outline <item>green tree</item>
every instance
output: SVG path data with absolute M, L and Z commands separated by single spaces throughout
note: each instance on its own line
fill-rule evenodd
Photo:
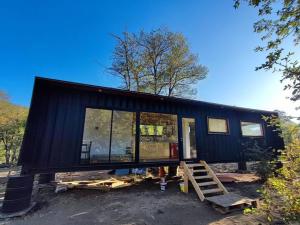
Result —
M 270 124 L 280 130 L 285 141 L 285 146 L 276 162 L 279 162 L 282 166 L 274 172 L 274 173 L 266 182 L 261 190 L 264 200 L 261 205 L 261 209 L 267 216 L 268 220 L 300 221 L 300 127 L 298 124 L 288 123 L 275 117 L 270 117 L 266 119 Z
M 300 29 L 300 0 L 285 0 L 281 1 L 271 0 L 243 0 L 250 6 L 258 9 L 258 15 L 261 19 L 254 23 L 254 32 L 255 32 L 261 35 L 261 39 L 263 43 L 261 46 L 256 47 L 255 51 L 260 52 L 265 52 L 266 56 L 266 61 L 256 68 L 256 70 L 261 70 L 259 69 L 278 71 L 282 73 L 281 82 L 285 82 L 284 89 L 288 89 L 292 91 L 292 96 L 289 98 L 293 101 L 296 101 L 300 99 L 300 65 L 298 57 L 295 53 L 297 51 L 299 55 Z M 288 50 L 283 47 L 285 43 L 292 40 L 294 44 L 292 49 Z M 234 8 L 238 8 L 242 0 L 235 0 Z
M 28 111 L 26 108 L 15 105 L 9 102 L 9 98 L 7 96 L 4 92 L 0 92 L 0 139 L 1 147 L 0 151 L 4 151 L 5 161 L 6 165 L 15 164 L 17 161 L 20 148 L 23 137 L 25 126 Z
M 266 121 L 274 130 L 279 133 L 284 140 L 285 144 L 285 148 L 280 150 L 280 155 L 275 159 L 264 154 L 266 150 L 261 151 L 263 154 L 260 153 L 259 174 L 263 176 L 265 182 L 260 190 L 263 198 L 259 208 L 251 210 L 247 209 L 245 212 L 252 212 L 265 215 L 269 221 L 282 221 L 286 222 L 293 221 L 300 221 L 300 128 L 299 124 L 293 123 L 287 115 L 283 112 L 279 112 L 279 119 L 277 116 L 263 117 Z
M 148 32 L 141 31 L 138 33 L 133 33 L 123 32 L 122 36 L 113 35 L 117 41 L 113 54 L 112 61 L 112 66 L 108 69 L 112 74 L 117 76 L 121 79 L 123 88 L 127 90 L 131 90 L 171 96 L 176 96 L 191 95 L 196 93 L 195 85 L 200 80 L 205 78 L 208 72 L 207 68 L 199 64 L 197 55 L 191 53 L 186 40 L 181 33 L 175 33 L 165 29 L 159 29 Z

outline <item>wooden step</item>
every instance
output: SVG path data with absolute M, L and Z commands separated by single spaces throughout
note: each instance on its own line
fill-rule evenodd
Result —
M 202 164 L 198 163 L 191 163 L 189 164 L 186 165 L 190 168 L 195 167 L 204 167 Z
M 206 176 L 194 176 L 195 179 L 211 179 L 213 178 L 209 175 L 204 175 Z
M 201 187 L 204 186 L 215 185 L 218 183 L 214 181 L 210 181 L 212 182 L 207 182 L 199 183 L 197 184 Z
M 203 193 L 204 194 L 216 193 L 223 192 L 223 190 L 219 188 L 217 188 L 213 189 L 201 190 Z
M 205 161 L 200 161 L 200 163 L 194 162 L 182 162 L 182 165 L 184 169 L 184 183 L 185 187 L 184 191 L 187 192 L 188 190 L 187 186 L 189 182 L 188 183 L 189 180 L 192 184 L 201 201 L 204 201 L 206 198 L 206 196 L 227 194 L 228 192 L 226 189 L 215 174 L 214 172 Z M 201 173 L 198 176 L 197 172 Z
M 193 170 L 194 174 L 196 172 L 208 172 L 204 169 L 199 169 L 201 170 Z

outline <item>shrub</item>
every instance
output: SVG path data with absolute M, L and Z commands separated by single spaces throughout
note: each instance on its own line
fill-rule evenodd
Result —
M 256 164 L 254 166 L 256 173 L 261 179 L 262 182 L 265 182 L 272 174 L 274 172 L 275 166 L 273 162 L 275 152 L 271 149 L 266 147 L 262 147 L 255 141 L 253 142 L 246 142 L 242 144 L 244 147 L 247 158 L 253 161 L 256 161 Z
M 275 164 L 280 163 L 281 167 L 269 175 L 260 191 L 262 193 L 263 199 L 259 210 L 256 211 L 264 214 L 269 221 L 280 220 L 285 222 L 292 221 L 300 221 L 300 134 L 300 130 L 299 125 L 291 123 L 285 123 L 274 116 L 274 117 L 265 118 L 271 126 L 274 126 L 276 130 L 281 129 L 281 134 L 285 141 L 285 147 L 277 159 L 270 164 Z M 266 167 L 265 170 L 269 170 Z

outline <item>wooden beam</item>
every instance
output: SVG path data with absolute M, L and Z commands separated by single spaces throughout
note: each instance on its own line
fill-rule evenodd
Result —
M 199 169 L 201 170 L 193 170 L 194 173 L 201 172 L 208 172 L 204 169 Z
M 212 189 L 202 190 L 203 194 L 215 193 L 222 192 L 224 191 L 220 188 L 214 188 L 216 189 Z
M 210 181 L 212 182 L 208 182 L 198 183 L 198 184 L 200 187 L 205 186 L 216 185 L 218 184 L 214 181 Z
M 201 160 L 200 162 L 203 164 L 207 171 L 210 176 L 212 176 L 213 179 L 216 183 L 217 181 L 217 183 L 220 189 L 221 188 L 223 190 L 224 194 L 228 194 L 229 192 L 227 190 L 217 177 L 213 171 L 208 165 L 205 161 Z
M 212 179 L 212 176 L 208 175 L 205 175 L 201 176 L 194 176 L 194 179 Z
M 190 170 L 185 162 L 182 162 L 182 165 L 184 169 L 184 173 L 185 175 L 183 176 L 187 176 L 190 181 L 192 184 L 197 194 L 201 201 L 204 201 L 205 198 L 198 184 L 194 178 L 192 173 L 191 170 Z
M 185 166 L 184 165 L 183 166 L 184 162 L 181 162 L 180 165 L 183 169 L 184 171 L 183 176 L 184 182 L 184 186 L 183 191 L 184 193 L 188 193 L 188 177 Z
M 184 193 L 188 193 L 188 182 L 189 180 L 186 169 L 184 169 Z

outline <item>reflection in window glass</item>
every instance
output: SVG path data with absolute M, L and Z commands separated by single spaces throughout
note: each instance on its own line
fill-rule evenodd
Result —
M 130 162 L 134 161 L 135 145 L 135 127 L 136 117 L 135 113 L 123 111 L 114 111 L 113 114 L 112 138 L 111 147 L 111 161 L 126 162 Z
M 241 124 L 242 135 L 245 136 L 263 136 L 263 134 L 262 125 L 260 123 L 246 122 L 242 121 Z
M 100 163 L 113 161 L 116 162 L 130 162 L 134 160 L 135 148 L 135 132 L 136 114 L 131 112 L 106 110 L 102 109 L 96 109 L 86 108 L 84 130 L 81 154 L 81 163 L 85 164 L 92 163 Z
M 176 115 L 156 113 L 150 113 L 142 112 L 140 115 L 140 161 L 155 161 L 174 160 L 178 160 L 178 136 L 177 117 Z
M 140 134 L 144 136 L 150 135 L 151 136 L 162 136 L 163 134 L 163 126 L 146 125 L 140 125 Z
M 112 112 L 111 110 L 95 109 L 87 108 L 86 110 L 85 119 L 83 139 L 82 143 L 81 160 L 82 163 L 91 163 L 108 162 L 109 158 L 110 135 L 111 125 L 111 120 Z
M 209 118 L 208 119 L 208 131 L 211 133 L 228 133 L 227 120 L 225 119 Z

